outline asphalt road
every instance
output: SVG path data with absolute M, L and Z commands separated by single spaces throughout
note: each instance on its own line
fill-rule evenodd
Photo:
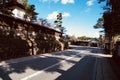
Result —
M 51 53 L 47 54 L 43 54 L 32 58 L 28 60 L 24 60 L 16 62 L 14 62 L 14 59 L 12 63 L 9 63 L 5 62 L 4 65 L 0 65 L 0 80 L 95 80 L 96 74 L 97 57 L 98 59 L 100 56 L 100 49 L 96 48 L 84 47 L 72 46 L 72 49 L 69 49 L 64 51 Z

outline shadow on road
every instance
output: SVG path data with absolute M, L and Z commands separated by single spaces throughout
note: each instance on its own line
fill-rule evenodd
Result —
M 60 76 L 56 79 L 54 80 L 92 80 L 93 78 L 94 67 L 95 61 L 95 57 L 91 57 L 87 56 L 85 57 L 78 62 L 72 67 L 68 70 L 61 73 L 63 75 Z
M 0 78 L 2 78 L 4 80 L 12 80 L 10 76 L 9 75 L 13 73 L 19 73 L 17 74 L 25 73 L 26 69 L 29 69 L 27 68 L 34 70 L 39 71 L 45 68 L 60 62 L 61 60 L 65 60 L 64 58 L 60 57 L 48 56 L 44 56 L 46 57 L 35 58 L 35 60 L 33 56 L 33 59 L 27 61 L 16 63 L 8 64 L 7 62 L 6 65 L 0 66 Z M 77 52 L 71 51 L 66 51 L 64 52 L 58 52 L 57 54 L 55 53 L 52 55 L 57 55 L 61 56 L 65 55 L 63 56 L 74 56 L 78 53 Z M 75 63 L 75 61 L 69 60 L 67 60 L 69 63 Z M 60 66 L 61 68 L 61 64 L 60 64 L 56 66 L 57 68 L 58 70 Z M 48 72 L 54 72 L 54 70 L 45 70 Z M 80 56 L 75 56 L 78 57 L 82 57 Z M 62 72 L 60 69 L 59 72 Z M 72 54 L 69 54 L 70 53 Z
M 21 74 L 22 73 L 26 73 L 24 72 L 28 69 L 31 69 L 35 71 L 39 71 L 45 69 L 45 68 L 55 64 L 58 63 L 60 63 L 60 64 L 59 64 L 55 66 L 54 65 L 54 69 L 48 69 L 44 71 L 49 72 L 57 72 L 61 74 L 63 74 L 56 79 L 57 80 L 79 80 L 81 77 L 81 80 L 89 80 L 93 78 L 90 76 L 94 75 L 90 73 L 92 73 L 94 69 L 92 68 L 94 68 L 95 58 L 97 56 L 93 55 L 87 55 L 78 62 L 71 60 L 67 60 L 61 56 L 66 56 L 71 57 L 73 56 L 77 58 L 81 58 L 83 55 L 84 54 L 80 54 L 79 51 L 75 51 L 78 50 L 83 50 L 88 51 L 93 54 L 98 53 L 99 51 L 98 49 L 94 48 L 79 47 L 75 47 L 75 48 L 65 51 L 58 52 L 52 53 L 51 52 L 52 56 L 46 56 L 38 58 L 34 58 L 33 56 L 33 59 L 27 61 L 23 61 L 18 63 L 7 64 L 3 66 L 0 66 L 0 78 L 2 78 L 4 80 L 12 80 L 12 79 L 9 75 L 13 73 Z M 73 67 L 66 71 L 60 69 L 61 65 L 62 67 L 61 63 L 59 62 L 63 60 L 67 61 L 65 62 L 76 64 Z M 77 77 L 78 75 L 79 77 L 79 78 Z M 60 56 L 58 57 L 55 56 Z M 87 74 L 87 78 L 86 76 Z M 77 55 L 78 54 L 80 55 Z M 83 73 L 85 74 L 82 74 Z M 67 76 L 69 77 L 66 77 Z

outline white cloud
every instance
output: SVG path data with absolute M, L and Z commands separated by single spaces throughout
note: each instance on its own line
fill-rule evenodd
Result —
M 38 1 L 45 2 L 50 2 L 52 1 L 56 3 L 60 0 L 40 0 Z
M 62 16 L 65 17 L 69 17 L 71 15 L 69 14 L 70 13 L 64 12 Z
M 61 3 L 64 4 L 70 3 L 74 3 L 74 0 L 61 0 Z
M 51 2 L 52 1 L 56 3 L 59 1 L 61 1 L 62 4 L 74 3 L 76 1 L 74 0 L 40 0 L 38 1 L 45 2 Z
M 48 14 L 47 19 L 49 20 L 56 19 L 58 14 L 60 13 L 56 11 L 55 11 L 50 14 Z M 65 12 L 61 15 L 64 17 L 69 17 L 71 15 L 69 13 Z
M 60 0 L 52 0 L 56 3 Z
M 48 14 L 47 19 L 50 20 L 55 19 L 58 13 L 57 11 L 52 12 L 54 13 Z
M 94 0 L 89 0 L 86 2 L 87 6 L 92 6 L 94 2 Z
M 44 2 L 48 2 L 50 0 L 40 0 L 38 1 Z

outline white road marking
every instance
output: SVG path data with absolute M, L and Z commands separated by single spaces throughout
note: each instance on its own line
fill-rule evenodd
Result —
M 81 54 L 77 54 L 73 56 L 68 58 L 65 60 L 63 60 L 59 62 L 48 67 L 43 69 L 42 70 L 35 73 L 26 77 L 21 79 L 22 80 L 29 80 L 29 79 L 42 73 L 47 70 L 52 68 L 60 64 L 65 62 L 66 61 L 71 59 Z M 82 56 L 81 59 L 83 58 Z

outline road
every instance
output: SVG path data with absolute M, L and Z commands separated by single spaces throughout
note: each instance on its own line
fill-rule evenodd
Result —
M 42 54 L 38 56 L 31 57 L 31 59 L 25 60 L 24 59 L 20 61 L 20 60 L 17 61 L 13 60 L 12 62 L 8 63 L 4 61 L 0 63 L 5 63 L 0 65 L 0 80 L 95 80 L 96 76 L 96 72 L 97 58 L 102 57 L 102 55 L 100 55 L 101 51 L 100 49 L 96 48 L 84 47 L 72 46 L 72 49 L 70 49 L 63 51 L 45 54 Z

